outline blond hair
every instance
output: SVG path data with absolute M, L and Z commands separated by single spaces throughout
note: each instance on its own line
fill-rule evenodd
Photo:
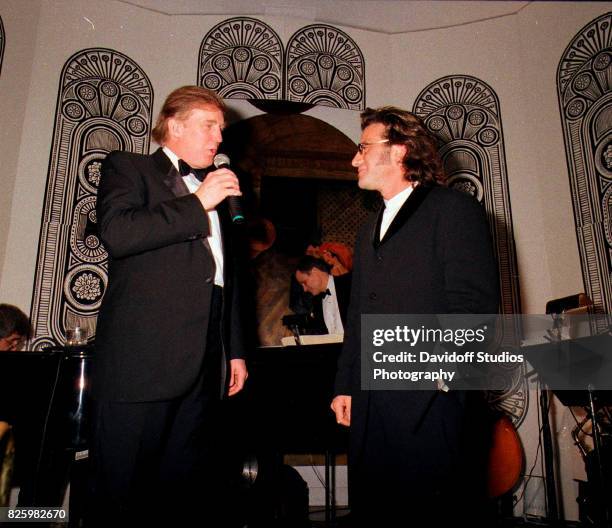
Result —
M 222 98 L 216 92 L 197 86 L 190 85 L 178 88 L 171 92 L 166 99 L 159 114 L 156 124 L 152 131 L 152 137 L 158 144 L 163 145 L 167 139 L 168 129 L 168 119 L 175 117 L 181 119 L 189 112 L 195 108 L 199 108 L 203 106 L 214 106 L 222 112 L 226 112 L 226 106 Z

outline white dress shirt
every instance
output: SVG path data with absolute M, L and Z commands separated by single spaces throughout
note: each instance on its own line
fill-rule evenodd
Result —
M 344 330 L 340 314 L 338 302 L 334 280 L 332 275 L 329 273 L 327 288 L 330 292 L 330 295 L 325 295 L 322 301 L 323 318 L 329 334 L 344 334 Z
M 380 232 L 380 241 L 383 238 L 388 228 L 399 211 L 413 190 L 413 186 L 411 185 L 388 200 L 384 200 L 385 206 L 381 223 Z
M 224 283 L 223 276 L 223 249 L 220 222 L 217 211 L 214 209 L 207 212 L 210 224 L 210 234 L 207 238 L 209 244 L 212 252 L 215 264 L 215 276 L 214 281 L 215 285 L 223 287 Z M 183 177 L 183 180 L 191 194 L 197 190 L 201 183 L 192 173 Z M 178 156 L 167 147 L 163 146 L 163 150 L 178 171 Z

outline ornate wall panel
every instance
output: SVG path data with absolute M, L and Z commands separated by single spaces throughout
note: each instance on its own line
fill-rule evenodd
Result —
M 363 109 L 365 105 L 365 65 L 363 56 L 357 44 L 345 33 L 329 25 L 311 25 L 300 30 L 291 37 L 285 54 L 282 42 L 273 29 L 259 20 L 240 17 L 227 20 L 217 25 L 205 35 L 200 48 L 198 70 L 198 84 L 216 91 L 226 98 L 277 100 L 281 99 L 303 103 L 353 109 Z
M 125 55 L 111 49 L 93 48 L 78 52 L 67 61 L 61 73 L 53 138 L 47 180 L 31 314 L 35 332 L 33 349 L 64 342 L 65 328 L 78 318 L 94 335 L 96 317 L 107 283 L 107 254 L 97 234 L 95 204 L 100 178 L 101 161 L 110 150 L 119 149 L 148 154 L 153 92 L 149 79 L 137 64 Z
M 610 314 L 612 307 L 612 215 L 612 13 L 606 13 L 591 22 L 581 29 L 564 51 L 557 70 L 557 87 L 572 197 L 578 245 L 580 254 L 585 291 L 593 300 L 598 311 Z
M 239 17 L 227 20 L 219 24 L 207 33 L 202 42 L 199 54 L 198 79 L 199 85 L 216 91 L 225 98 L 260 99 L 281 99 L 283 90 L 283 47 L 278 35 L 267 25 L 255 19 Z
M 445 168 L 450 186 L 473 195 L 483 204 L 488 216 L 498 259 L 502 303 L 501 314 L 521 314 L 520 294 L 508 183 L 499 99 L 491 87 L 479 79 L 464 75 L 451 75 L 433 82 L 420 93 L 413 107 L 414 113 L 424 120 L 428 128 L 441 142 L 440 152 Z M 511 415 L 518 426 L 524 417 L 527 405 L 528 391 L 522 372 L 505 372 L 507 390 L 495 395 L 494 403 Z M 517 336 L 514 327 L 507 335 Z
M 289 41 L 286 54 L 287 75 L 286 96 L 288 100 L 327 106 L 359 110 L 365 108 L 365 65 L 363 56 L 358 46 L 347 34 L 331 26 L 318 24 L 308 26 L 295 33 Z

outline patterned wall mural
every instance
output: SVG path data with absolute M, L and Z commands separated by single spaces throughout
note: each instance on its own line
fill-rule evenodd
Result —
M 501 314 L 521 314 L 520 294 L 507 173 L 505 152 L 499 100 L 493 89 L 481 80 L 467 75 L 450 75 L 433 82 L 420 93 L 413 106 L 413 112 L 424 120 L 428 128 L 442 143 L 440 151 L 450 186 L 473 195 L 482 203 L 487 212 L 498 260 L 502 301 Z M 506 411 L 518 426 L 524 420 L 528 403 L 528 392 L 523 373 L 517 369 L 513 372 L 505 372 L 506 390 L 501 393 L 492 393 L 493 403 Z M 513 328 L 504 334 L 513 336 L 520 335 Z
M 107 284 L 107 254 L 97 234 L 95 205 L 100 176 L 101 161 L 109 151 L 119 149 L 148 154 L 153 90 L 149 79 L 139 66 L 127 56 L 111 49 L 93 48 L 80 51 L 68 59 L 61 72 L 54 131 L 47 180 L 31 313 L 35 334 L 32 349 L 40 349 L 46 346 L 64 342 L 65 329 L 77 320 L 94 334 L 97 312 Z
M 607 13 L 592 21 L 580 30 L 564 51 L 557 70 L 557 90 L 565 143 L 577 238 L 581 261 L 585 291 L 593 301 L 597 310 L 602 313 L 610 313 L 612 309 L 612 73 L 612 13 Z
M 205 35 L 200 48 L 198 70 L 198 81 L 199 85 L 215 90 L 225 97 L 232 98 L 277 100 L 281 99 L 304 103 L 359 110 L 365 108 L 365 65 L 363 56 L 358 46 L 346 33 L 334 27 L 322 24 L 311 25 L 301 29 L 290 38 L 285 52 L 280 38 L 271 27 L 256 19 L 240 17 L 227 20 L 217 25 Z
M 281 99 L 283 95 L 283 84 L 284 66 L 283 47 L 279 37 L 269 26 L 257 20 L 248 18 L 236 18 L 222 22 L 209 31 L 204 38 L 200 47 L 198 77 L 199 85 L 216 91 L 225 98 Z
M 365 85 L 364 58 L 356 43 L 345 33 L 331 26 L 319 24 L 305 27 L 294 34 L 289 41 L 286 54 L 286 99 L 294 101 L 355 110 L 363 109 L 365 105 Z

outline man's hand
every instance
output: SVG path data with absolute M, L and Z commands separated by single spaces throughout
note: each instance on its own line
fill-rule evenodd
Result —
M 338 424 L 346 426 L 350 426 L 351 418 L 351 407 L 352 397 L 345 395 L 339 395 L 334 398 L 331 404 L 331 409 L 335 412 L 336 418 Z
M 228 196 L 241 196 L 242 194 L 240 190 L 238 178 L 230 169 L 222 168 L 209 173 L 207 175 L 199 187 L 194 193 L 198 198 L 206 211 L 212 210 L 222 201 Z
M 243 389 L 245 382 L 248 376 L 248 374 L 245 361 L 242 359 L 232 359 L 230 362 L 230 371 L 229 390 L 228 395 L 231 396 L 235 395 Z

